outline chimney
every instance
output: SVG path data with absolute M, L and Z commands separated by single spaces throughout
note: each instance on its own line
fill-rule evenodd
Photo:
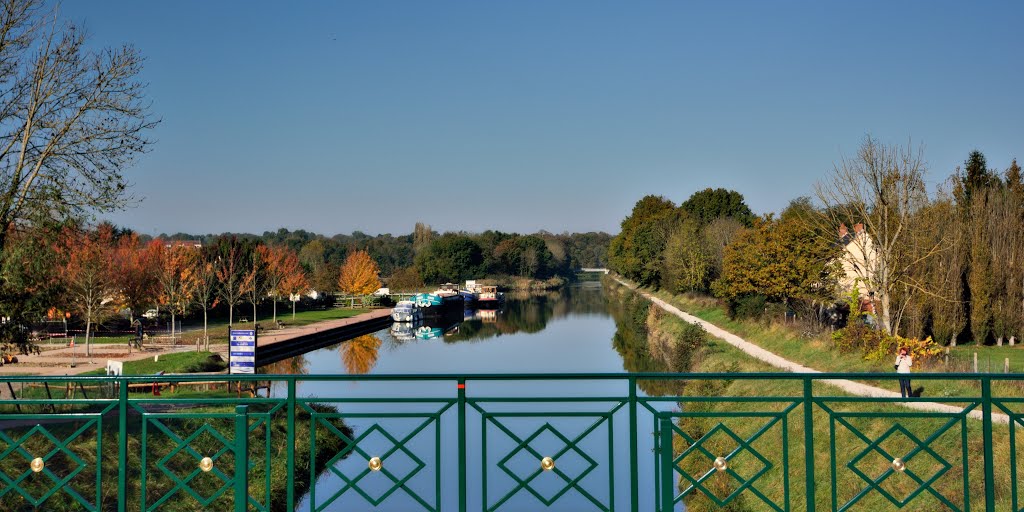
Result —
M 848 233 L 848 229 L 845 225 L 844 223 L 841 223 L 838 230 L 838 235 L 840 239 L 842 239 L 846 237 Z
M 854 231 L 855 235 L 859 235 L 863 233 L 864 232 L 864 228 L 862 223 L 858 223 L 854 225 Z

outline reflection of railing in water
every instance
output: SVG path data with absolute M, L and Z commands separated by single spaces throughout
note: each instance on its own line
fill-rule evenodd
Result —
M 10 382 L 109 389 L 113 393 L 78 399 L 23 397 L 0 399 L 0 471 L 4 472 L 0 504 L 5 511 L 27 506 L 53 510 L 150 510 L 208 507 L 219 510 L 270 509 L 270 460 L 283 458 L 287 492 L 281 510 L 295 510 L 295 475 L 314 479 L 324 471 L 338 482 L 334 488 L 316 489 L 307 497 L 308 510 L 331 510 L 331 503 L 412 504 L 403 510 L 501 510 L 533 504 L 529 509 L 672 510 L 681 501 L 704 499 L 719 507 L 742 500 L 759 510 L 908 506 L 916 510 L 1002 510 L 1018 504 L 1016 427 L 1024 424 L 1024 398 L 993 395 L 992 384 L 1017 379 L 1006 375 L 914 374 L 914 380 L 975 382 L 980 391 L 972 396 L 940 399 L 946 405 L 927 412 L 903 407 L 904 399 L 837 396 L 814 385 L 837 379 L 874 380 L 895 383 L 895 374 L 723 374 L 585 374 L 225 376 L 231 382 L 275 381 L 283 396 L 251 398 L 184 398 L 129 395 L 130 386 L 167 382 L 167 377 L 9 377 Z M 721 380 L 788 383 L 792 392 L 774 396 L 720 396 L 695 393 Z M 667 380 L 683 382 L 679 396 L 648 397 L 641 394 L 639 382 Z M 337 383 L 338 392 L 314 397 L 298 396 L 299 384 Z M 266 464 L 267 494 L 253 495 L 250 474 Z M 296 467 L 296 451 L 302 449 L 315 461 L 308 467 Z M 378 394 L 355 395 L 343 382 L 359 382 L 361 388 Z M 338 421 L 360 421 L 368 426 L 354 433 Z M 296 447 L 296 431 L 310 432 L 306 445 Z M 317 453 L 330 440 L 343 442 L 330 453 Z M 200 381 L 210 376 L 174 376 L 177 382 Z M 727 408 L 709 412 L 708 403 Z

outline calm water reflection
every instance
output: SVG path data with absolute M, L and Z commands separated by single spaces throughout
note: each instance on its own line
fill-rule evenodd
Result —
M 663 371 L 668 368 L 647 356 L 645 329 L 646 303 L 606 293 L 599 283 L 591 282 L 544 294 L 510 294 L 501 312 L 470 312 L 446 324 L 414 328 L 385 329 L 261 369 L 265 373 L 318 374 L 519 373 L 619 373 L 626 371 Z M 301 509 L 336 510 L 405 510 L 457 509 L 457 415 L 451 401 L 456 395 L 453 382 L 360 382 L 332 383 L 310 381 L 298 383 L 300 396 L 352 398 L 410 397 L 438 399 L 426 404 L 376 404 L 348 402 L 336 404 L 356 433 L 359 451 L 330 467 L 320 478 L 313 493 L 302 500 Z M 556 463 L 570 480 L 586 473 L 550 510 L 599 510 L 595 503 L 625 507 L 629 498 L 628 408 L 615 401 L 581 403 L 545 403 L 481 402 L 467 409 L 468 508 L 518 511 L 544 508 L 538 498 L 527 489 L 517 491 L 517 478 L 527 479 L 537 468 L 536 456 L 516 445 L 532 436 L 528 446 L 543 454 L 564 451 L 567 441 L 582 436 Z M 624 397 L 629 393 L 626 381 L 471 382 L 467 384 L 467 397 Z M 642 495 L 653 497 L 653 418 L 643 411 L 640 421 Z M 529 487 L 545 500 L 559 494 L 568 484 L 550 471 L 531 480 Z M 372 504 L 397 485 L 381 472 L 367 472 L 367 458 L 385 453 L 385 467 L 399 482 L 412 475 L 377 508 Z M 639 393 L 659 394 L 658 386 L 644 384 Z M 582 418 L 558 416 L 568 411 L 594 413 Z M 518 412 L 539 413 L 526 417 L 504 415 Z M 435 483 L 435 474 L 440 474 L 440 498 Z M 350 488 L 354 481 L 366 496 Z M 404 417 L 381 417 L 400 412 Z M 652 509 L 653 500 L 640 508 Z

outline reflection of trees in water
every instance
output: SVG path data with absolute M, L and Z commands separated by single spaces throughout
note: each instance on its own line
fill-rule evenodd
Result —
M 651 303 L 639 295 L 624 287 L 610 284 L 608 288 L 607 298 L 608 310 L 615 321 L 616 331 L 612 340 L 613 348 L 622 356 L 624 368 L 630 373 L 651 372 L 671 372 L 672 368 L 665 360 L 651 356 L 647 319 Z M 682 381 L 639 380 L 637 386 L 649 396 L 677 395 L 681 393 L 683 385 Z
M 304 355 L 293 357 L 262 366 L 258 369 L 258 373 L 264 374 L 285 375 L 304 375 L 308 374 L 308 361 Z
M 364 374 L 369 373 L 375 365 L 378 359 L 382 342 L 378 337 L 372 334 L 367 334 L 344 342 L 339 345 L 342 363 L 349 374 Z
M 457 334 L 445 337 L 445 342 L 477 341 L 499 336 L 503 334 L 512 334 L 520 332 L 533 333 L 541 331 L 553 320 L 572 315 L 607 315 L 607 307 L 599 283 L 589 283 L 585 285 L 564 287 L 559 290 L 543 292 L 532 292 L 518 291 L 506 293 L 506 303 L 494 320 L 470 320 L 462 323 Z

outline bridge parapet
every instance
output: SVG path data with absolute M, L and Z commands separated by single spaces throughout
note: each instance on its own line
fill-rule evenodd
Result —
M 742 501 L 757 510 L 911 508 L 915 510 L 1006 510 L 1019 504 L 1016 426 L 1024 425 L 1024 398 L 1013 392 L 1017 376 L 978 374 L 914 374 L 914 379 L 938 390 L 952 382 L 972 384 L 965 396 L 937 399 L 847 396 L 819 385 L 832 379 L 865 380 L 896 386 L 895 374 L 695 374 L 651 373 L 645 374 L 345 375 L 277 375 L 223 376 L 219 387 L 204 395 L 167 393 L 168 383 L 211 382 L 211 376 L 9 377 L 0 407 L 0 509 L 35 507 L 51 510 L 168 510 L 209 508 L 219 510 L 277 510 L 282 498 L 285 510 L 363 510 L 385 505 L 404 510 L 675 510 L 681 502 L 704 501 L 711 509 Z M 744 396 L 722 396 L 723 381 L 750 383 Z M 908 403 L 937 405 L 924 411 L 903 406 Z

